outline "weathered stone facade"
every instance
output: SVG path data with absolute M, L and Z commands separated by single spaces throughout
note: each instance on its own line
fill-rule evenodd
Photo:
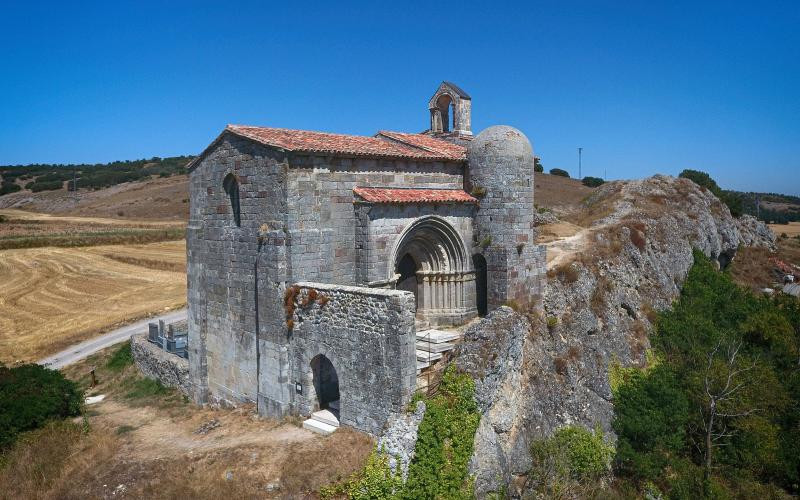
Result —
M 454 132 L 411 134 L 380 132 L 375 138 L 231 125 L 190 165 L 190 220 L 187 234 L 190 374 L 192 396 L 195 401 L 228 404 L 257 400 L 259 412 L 266 415 L 307 414 L 325 402 L 309 386 L 315 375 L 337 381 L 342 422 L 374 433 L 407 402 L 416 372 L 414 352 L 415 321 L 430 324 L 459 324 L 524 295 L 539 294 L 544 273 L 544 250 L 536 246 L 533 222 L 533 151 L 521 132 L 489 138 L 494 150 L 482 155 L 464 146 L 470 142 L 469 96 L 449 83 L 436 93 L 452 97 Z M 329 302 L 322 308 L 289 307 L 298 282 L 314 282 L 314 289 L 324 290 Z M 479 182 L 486 190 L 482 199 L 470 196 L 469 191 Z M 326 357 L 325 368 L 312 364 L 319 353 Z M 481 245 L 484 235 L 491 235 L 492 243 Z M 474 142 L 485 143 L 483 133 Z

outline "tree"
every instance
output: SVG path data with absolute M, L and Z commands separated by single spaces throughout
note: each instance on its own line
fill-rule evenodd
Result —
M 756 361 L 744 365 L 738 360 L 742 342 L 731 343 L 722 351 L 722 343 L 720 340 L 709 354 L 703 379 L 703 404 L 701 408 L 701 417 L 705 434 L 704 449 L 705 480 L 710 479 L 713 462 L 713 452 L 715 447 L 725 446 L 735 430 L 730 427 L 730 420 L 746 416 L 760 410 L 753 407 L 751 402 L 744 398 L 742 389 L 752 381 L 747 378 L 747 373 L 755 369 Z M 722 359 L 718 359 L 718 354 L 723 354 Z
M 564 177 L 569 178 L 570 176 L 568 172 L 562 169 L 556 168 L 554 168 L 549 171 L 551 175 L 561 176 Z
M 542 173 L 544 170 L 539 157 L 534 157 L 534 171 L 538 173 Z

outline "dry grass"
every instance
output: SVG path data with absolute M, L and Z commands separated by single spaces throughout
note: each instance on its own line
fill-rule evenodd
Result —
M 159 270 L 118 260 L 133 256 L 174 270 L 185 264 L 185 243 L 180 241 L 144 245 L 87 247 L 83 248 L 39 248 L 0 251 L 0 362 L 34 361 L 124 322 L 185 305 L 185 272 Z M 107 258 L 108 254 L 118 255 L 120 259 Z
M 768 226 L 778 237 L 785 233 L 787 236 L 791 237 L 800 236 L 800 222 L 792 222 L 788 224 L 769 224 Z
M 106 365 L 116 348 L 110 348 L 64 370 L 66 375 L 87 388 L 89 367 L 96 367 L 99 384 L 91 392 L 107 395 L 102 403 L 88 407 L 89 433 L 83 433 L 80 425 L 71 425 L 66 432 L 42 431 L 30 434 L 8 454 L 8 467 L 0 470 L 0 500 L 6 490 L 14 498 L 195 498 L 199 499 L 276 497 L 285 498 L 311 498 L 324 485 L 349 475 L 361 467 L 374 445 L 372 438 L 343 426 L 330 437 L 321 437 L 298 427 L 299 419 L 280 420 L 255 418 L 253 405 L 231 410 L 203 408 L 185 402 L 176 390 L 130 399 L 130 389 L 144 380 L 133 365 L 121 369 L 111 369 Z M 210 430 L 199 432 L 212 420 L 218 424 Z

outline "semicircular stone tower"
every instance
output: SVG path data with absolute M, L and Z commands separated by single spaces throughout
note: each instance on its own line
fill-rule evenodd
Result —
M 509 126 L 493 126 L 483 131 L 472 140 L 468 148 L 469 181 L 471 191 L 480 197 L 480 205 L 474 220 L 475 265 L 478 271 L 482 265 L 486 265 L 486 302 L 490 311 L 502 305 L 526 307 L 535 306 L 540 300 L 545 272 L 545 249 L 535 244 L 536 236 L 534 222 L 534 158 L 532 146 L 526 136 L 518 130 Z M 479 301 L 482 291 L 478 289 Z

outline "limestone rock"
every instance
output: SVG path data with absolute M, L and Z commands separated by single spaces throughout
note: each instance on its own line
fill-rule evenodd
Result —
M 476 379 L 476 396 L 482 415 L 471 463 L 477 497 L 504 490 L 513 497 L 524 496 L 525 475 L 531 464 L 529 447 L 532 440 L 548 436 L 564 425 L 598 426 L 612 437 L 613 399 L 608 376 L 610 365 L 643 366 L 655 312 L 668 308 L 676 297 L 693 261 L 692 248 L 697 248 L 725 267 L 741 245 L 774 246 L 774 236 L 764 224 L 748 217 L 733 219 L 727 207 L 712 194 L 688 180 L 659 175 L 644 180 L 605 183 L 585 202 L 590 212 L 602 214 L 586 231 L 586 245 L 552 268 L 543 295 L 543 309 L 523 315 L 502 307 L 466 331 L 464 341 L 454 353 L 456 364 Z

